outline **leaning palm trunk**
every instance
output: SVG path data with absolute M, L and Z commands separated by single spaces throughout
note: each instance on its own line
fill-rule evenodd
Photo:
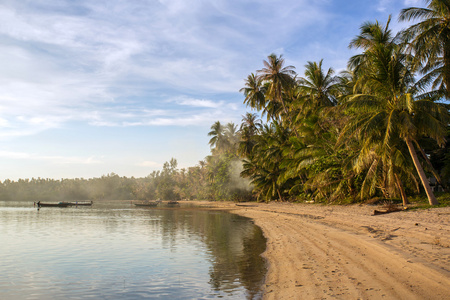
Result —
M 424 159 L 429 167 L 431 172 L 437 181 L 444 191 L 445 193 L 446 189 L 446 188 L 443 183 L 440 176 L 434 168 L 431 162 L 424 151 L 417 142 L 416 140 L 415 142 L 421 153 Z
M 397 184 L 398 187 L 400 191 L 402 199 L 403 206 L 406 207 L 407 204 L 409 204 L 408 200 L 401 181 L 398 175 L 396 174 L 394 174 Z
M 450 100 L 450 42 L 448 39 L 447 41 L 444 45 L 444 65 L 443 70 L 444 68 L 444 76 L 443 80 L 445 84 L 445 91 L 446 95 L 445 95 L 448 100 Z
M 283 201 L 283 199 L 281 195 L 280 191 L 277 187 L 277 192 L 279 197 L 279 201 Z
M 439 204 L 432 191 L 427 178 L 418 158 L 418 157 L 412 142 L 409 138 L 406 138 L 405 141 L 407 145 L 409 151 L 414 163 L 416 169 L 418 173 L 426 193 L 429 201 L 430 206 L 431 205 L 437 205 Z

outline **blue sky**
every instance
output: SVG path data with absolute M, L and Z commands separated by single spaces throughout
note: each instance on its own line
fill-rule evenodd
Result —
M 257 0 L 76 0 L 0 0 L 0 176 L 0 180 L 24 178 L 85 178 L 98 177 L 113 172 L 123 176 L 144 177 L 173 157 L 177 159 L 180 168 L 194 166 L 209 153 L 207 132 L 215 121 L 240 123 L 241 117 L 248 110 L 242 103 L 244 97 L 239 92 L 247 75 L 263 67 L 262 62 L 270 53 L 283 54 L 287 64 L 295 66 L 297 73 L 302 74 L 307 61 L 318 61 L 323 58 L 325 67 L 332 67 L 338 72 L 346 68 L 347 59 L 356 52 L 347 48 L 349 42 L 358 32 L 362 22 L 379 20 L 383 24 L 392 13 L 392 29 L 397 30 L 407 25 L 396 21 L 401 8 L 412 6 L 425 6 L 421 0 L 287 0 L 281 1 Z

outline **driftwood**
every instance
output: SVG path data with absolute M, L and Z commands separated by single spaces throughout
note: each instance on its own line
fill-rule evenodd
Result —
M 253 204 L 235 204 L 236 206 L 247 207 L 257 207 L 257 205 Z
M 406 209 L 405 207 L 405 209 L 399 208 L 389 208 L 385 210 L 380 211 L 382 210 L 374 210 L 374 215 L 386 214 L 389 213 L 402 211 Z

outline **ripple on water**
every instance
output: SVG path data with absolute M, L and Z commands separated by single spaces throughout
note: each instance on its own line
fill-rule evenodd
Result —
M 247 220 L 228 214 L 175 210 L 139 210 L 127 208 L 110 210 L 106 207 L 92 208 L 50 208 L 38 210 L 27 207 L 6 207 L 0 204 L 0 234 L 2 242 L 0 249 L 0 299 L 132 299 L 147 298 L 186 299 L 243 298 L 257 294 L 257 289 L 249 293 L 248 287 L 261 285 L 263 275 L 246 275 L 239 264 L 240 259 L 251 255 L 243 252 L 250 241 L 265 243 L 261 233 L 256 232 L 253 225 Z M 255 273 L 262 273 L 263 265 Z

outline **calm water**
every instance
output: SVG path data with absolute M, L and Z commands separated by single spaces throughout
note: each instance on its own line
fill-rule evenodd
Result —
M 50 208 L 44 207 L 37 211 L 32 203 L 0 202 L 0 299 L 136 299 L 147 298 L 170 299 L 261 299 L 260 288 L 266 271 L 264 262 L 260 255 L 265 249 L 265 240 L 260 230 L 247 219 L 228 213 L 196 210 L 191 208 L 159 209 L 133 207 L 128 203 L 94 203 L 93 207 Z

